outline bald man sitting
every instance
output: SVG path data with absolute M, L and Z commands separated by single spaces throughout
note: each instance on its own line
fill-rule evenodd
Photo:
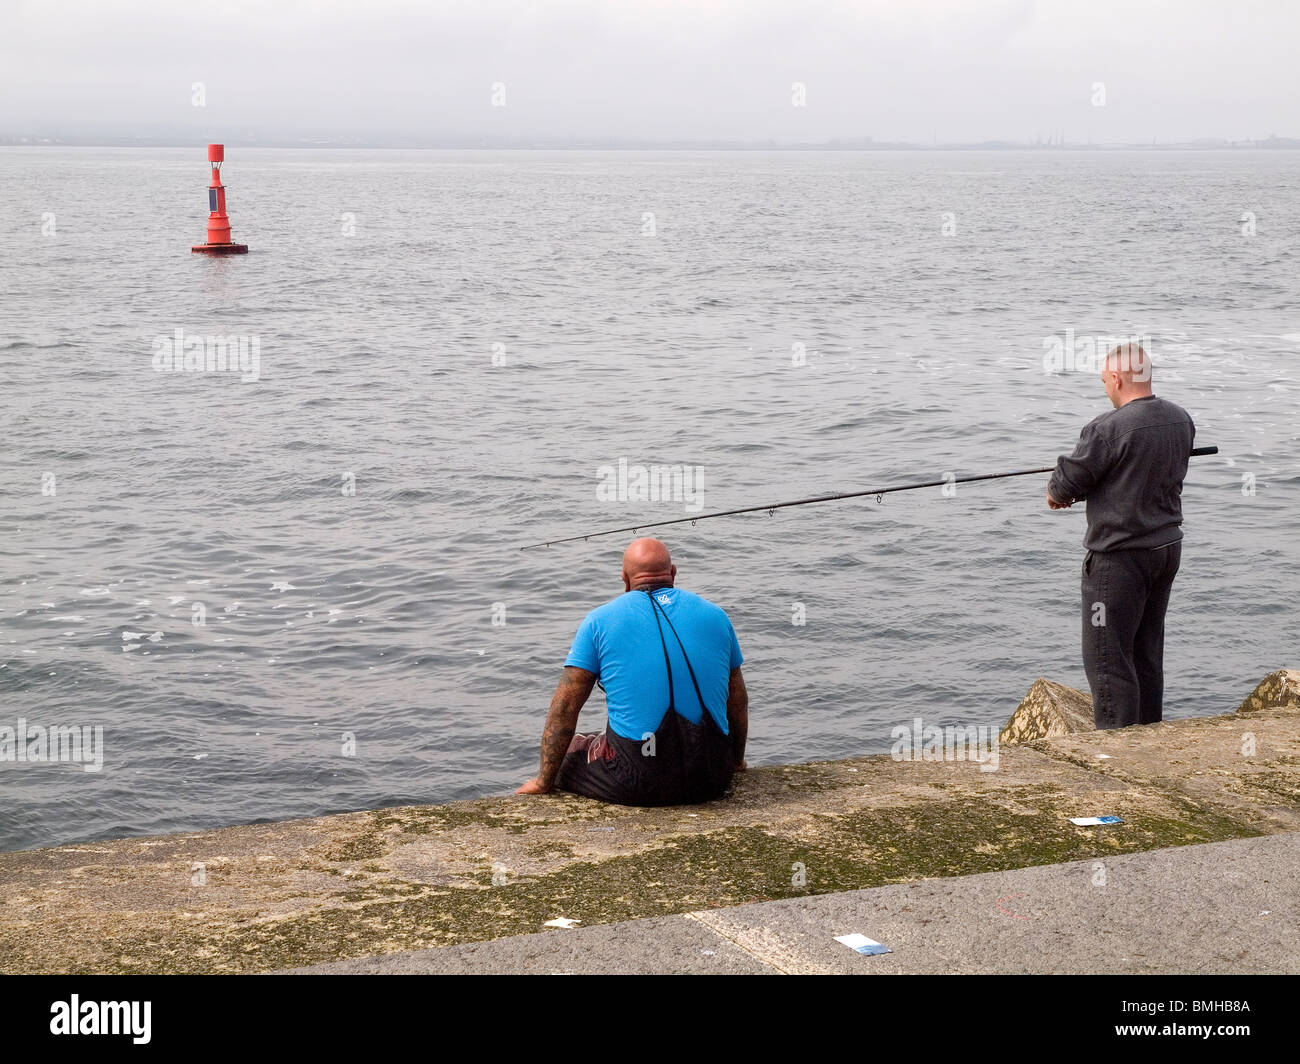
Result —
M 623 594 L 589 613 L 579 627 L 549 709 L 542 740 L 539 774 L 519 788 L 517 794 L 539 794 L 559 789 L 617 804 L 654 806 L 699 803 L 723 796 L 735 771 L 743 770 L 748 724 L 748 698 L 741 669 L 742 655 L 730 620 L 721 608 L 674 584 L 677 570 L 664 543 L 645 537 L 631 543 L 622 561 Z M 606 695 L 607 723 L 604 732 L 575 735 L 578 716 L 598 679 Z
M 1060 457 L 1046 492 L 1049 507 L 1060 510 L 1086 498 L 1086 554 L 1082 570 L 1082 622 L 1084 667 L 1092 692 L 1096 728 L 1109 729 L 1162 720 L 1165 614 L 1181 557 L 1182 526 L 1181 493 L 1196 429 L 1184 409 L 1152 394 L 1150 357 L 1139 344 L 1120 344 L 1107 354 L 1100 377 L 1113 408 L 1084 427 L 1074 454 Z

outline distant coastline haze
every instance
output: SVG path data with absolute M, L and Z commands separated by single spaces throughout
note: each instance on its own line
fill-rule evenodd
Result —
M 364 6 L 329 0 L 304 8 L 231 0 L 218 10 L 135 0 L 103 5 L 86 0 L 9 5 L 0 20 L 0 143 L 184 146 L 213 140 L 270 146 L 565 148 L 906 147 L 1300 146 L 1295 120 L 1300 74 L 1292 54 L 1300 32 L 1300 7 L 1273 0 L 1154 2 L 1031 0 L 939 0 L 779 3 L 774 0 L 610 3 L 593 0 L 491 0 L 470 4 L 384 0 Z

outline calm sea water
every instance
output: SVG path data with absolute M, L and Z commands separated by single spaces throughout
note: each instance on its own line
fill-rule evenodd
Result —
M 572 633 L 585 611 L 616 594 L 623 536 L 529 552 L 518 547 L 542 538 L 683 516 L 683 502 L 604 501 L 598 469 L 619 462 L 699 466 L 707 511 L 919 479 L 1049 465 L 1108 404 L 1092 373 L 1043 372 L 1048 337 L 1142 334 L 1157 353 L 1157 392 L 1187 407 L 1220 456 L 1194 460 L 1184 493 L 1187 539 L 1167 637 L 1167 715 L 1230 711 L 1266 671 L 1296 664 L 1300 316 L 1300 156 L 1285 152 L 888 154 L 373 152 L 230 149 L 225 172 L 234 237 L 252 246 L 247 257 L 211 260 L 188 251 L 205 237 L 207 165 L 200 150 L 1 149 L 0 154 L 0 724 L 103 725 L 105 767 L 0 763 L 0 849 L 505 793 L 532 774 L 543 716 Z M 1000 724 L 1039 674 L 1082 688 L 1077 595 L 1084 514 L 1046 510 L 1042 476 L 782 511 L 666 529 L 683 585 L 724 605 L 739 632 L 752 699 L 751 764 L 881 752 L 897 722 Z M 154 370 L 155 339 L 177 331 L 257 340 L 260 378 Z M 598 695 L 581 726 L 604 722 Z

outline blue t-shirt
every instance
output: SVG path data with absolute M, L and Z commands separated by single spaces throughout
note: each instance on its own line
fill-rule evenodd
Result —
M 700 705 L 679 644 L 661 614 L 662 644 L 656 624 L 656 611 L 643 591 L 630 591 L 590 612 L 580 625 L 565 663 L 597 674 L 605 690 L 609 729 L 626 738 L 637 740 L 657 730 L 670 703 L 663 645 L 669 649 L 676 711 L 695 724 L 701 720 Z M 744 662 L 734 630 L 724 610 L 699 596 L 678 588 L 663 588 L 652 592 L 685 646 L 705 704 L 723 732 L 728 732 L 726 709 L 731 671 Z

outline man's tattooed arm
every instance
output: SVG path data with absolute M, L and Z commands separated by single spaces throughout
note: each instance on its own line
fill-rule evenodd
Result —
M 564 670 L 550 705 L 542 737 L 540 769 L 536 778 L 542 792 L 549 792 L 553 789 L 564 757 L 575 732 L 580 711 L 590 695 L 598 675 L 580 668 L 568 665 Z
M 729 735 L 734 769 L 740 770 L 745 767 L 744 757 L 747 740 L 749 717 L 748 711 L 749 703 L 747 690 L 741 669 L 737 667 L 731 671 L 729 685 L 727 712 Z

